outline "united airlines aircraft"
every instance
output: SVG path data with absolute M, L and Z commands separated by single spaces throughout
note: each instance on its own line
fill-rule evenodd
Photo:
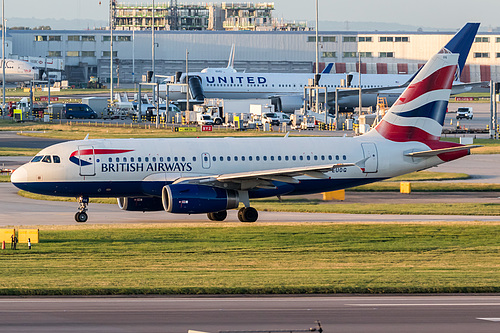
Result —
M 223 221 L 227 215 L 227 210 L 236 209 L 243 203 L 237 214 L 241 222 L 255 222 L 259 214 L 250 204 L 250 199 L 276 196 L 299 195 L 337 190 L 378 181 L 415 171 L 426 169 L 467 155 L 472 147 L 439 141 L 452 86 L 461 54 L 455 54 L 444 48 L 427 62 L 377 126 L 367 133 L 357 137 L 296 137 L 264 138 L 175 138 L 153 139 L 90 139 L 60 143 L 42 150 L 28 163 L 18 168 L 11 177 L 12 183 L 20 189 L 40 194 L 77 197 L 81 206 L 75 216 L 77 222 L 86 222 L 88 205 L 90 197 L 117 197 L 120 209 L 131 211 L 164 211 L 177 214 L 207 214 L 210 220 Z
M 226 68 L 208 68 L 196 73 L 189 73 L 190 92 L 193 99 L 200 100 L 207 98 L 243 99 L 255 98 L 272 99 L 281 111 L 292 112 L 302 107 L 303 103 L 304 87 L 308 85 L 308 81 L 314 78 L 314 74 L 304 73 L 246 73 L 238 72 L 230 65 Z M 361 80 L 361 86 L 363 90 L 363 106 L 377 106 L 377 94 L 386 98 L 389 105 L 392 105 L 403 91 L 405 86 L 414 74 L 363 74 Z M 452 95 L 470 91 L 475 84 L 463 83 L 459 81 L 461 71 L 464 67 L 471 46 L 479 26 L 477 23 L 467 23 L 445 47 L 452 52 L 464 54 L 459 60 L 459 64 L 453 86 Z M 342 74 L 334 74 L 328 73 L 328 66 L 319 79 L 319 85 L 327 88 L 329 93 L 327 97 L 330 108 L 335 106 L 335 89 L 344 86 L 355 88 L 360 86 L 358 73 Z M 352 109 L 359 105 L 358 90 L 339 90 L 338 107 Z M 180 87 L 172 86 L 169 90 L 169 100 L 186 99 L 186 93 L 181 91 Z M 160 96 L 165 97 L 166 93 L 166 85 L 160 85 Z M 182 74 L 180 82 L 186 82 L 186 75 Z M 235 55 L 232 49 L 230 60 Z M 340 84 L 343 79 L 345 84 Z M 460 40 L 460 45 L 456 42 Z

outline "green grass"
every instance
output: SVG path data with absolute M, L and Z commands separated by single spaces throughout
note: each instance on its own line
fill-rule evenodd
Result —
M 0 182 L 10 182 L 10 175 L 0 175 Z
M 40 149 L 24 148 L 16 148 L 4 147 L 0 147 L 0 156 L 33 156 L 40 151 Z
M 5 250 L 0 252 L 0 264 L 1 270 L 0 295 L 102 295 L 125 294 L 287 294 L 328 293 L 435 293 L 500 292 L 500 276 L 497 271 L 500 264 L 500 225 L 484 223 L 416 223 L 412 224 L 336 224 L 266 225 L 216 224 L 204 227 L 128 226 L 100 227 L 96 226 L 44 227 L 40 230 L 41 243 L 28 250 L 25 244 L 19 244 L 19 251 Z
M 421 171 L 417 171 L 419 172 L 414 172 L 389 179 L 388 181 L 434 181 L 455 180 L 460 180 L 469 179 L 470 175 L 463 173 L 439 172 Z

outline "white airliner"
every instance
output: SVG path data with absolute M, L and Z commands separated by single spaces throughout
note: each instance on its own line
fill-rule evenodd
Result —
M 207 68 L 199 72 L 189 72 L 189 78 L 192 98 L 199 100 L 206 98 L 241 99 L 259 98 L 266 99 L 272 98 L 282 112 L 292 112 L 303 106 L 304 87 L 308 85 L 310 80 L 314 78 L 314 74 L 308 73 L 247 73 L 237 72 L 229 63 L 227 68 Z M 370 106 L 376 107 L 377 101 L 377 94 L 386 98 L 389 106 L 393 104 L 404 90 L 404 86 L 415 74 L 362 74 L 361 85 L 364 94 L 362 99 L 364 108 Z M 329 94 L 328 99 L 330 108 L 335 106 L 335 88 L 342 87 L 341 80 L 348 82 L 349 87 L 359 88 L 359 76 L 356 72 L 348 74 L 322 74 L 318 85 L 328 88 Z M 457 45 L 456 40 L 461 39 L 461 35 L 475 36 L 480 24 L 467 23 L 445 47 L 453 53 L 463 53 L 468 55 L 473 40 L 463 40 L 461 45 Z M 338 104 L 341 109 L 352 109 L 359 106 L 358 91 L 350 90 L 339 91 L 339 99 Z M 474 84 L 464 84 L 459 81 L 461 70 L 465 65 L 467 56 L 460 58 L 458 72 L 453 85 L 452 94 L 457 94 L 470 91 Z M 187 98 L 185 92 L 181 92 L 181 88 L 173 86 L 169 88 L 169 99 L 176 100 Z M 160 85 L 160 96 L 165 98 L 166 92 L 166 85 Z M 184 73 L 180 79 L 181 83 L 187 81 Z M 234 57 L 234 46 L 231 51 L 230 62 Z
M 24 61 L 13 59 L 5 59 L 5 82 L 25 82 L 30 81 L 34 79 L 34 75 L 35 73 L 33 67 Z M 0 81 L 1 83 L 3 78 L 2 73 L 2 61 L 0 58 Z
M 237 213 L 241 222 L 255 222 L 259 214 L 250 204 L 250 199 L 275 196 L 298 195 L 336 190 L 374 182 L 441 164 L 467 155 L 472 147 L 439 141 L 453 81 L 455 76 L 459 55 L 443 49 L 428 61 L 378 125 L 368 133 L 357 137 L 297 137 L 265 138 L 175 138 L 153 139 L 88 139 L 57 144 L 42 150 L 28 163 L 18 168 L 11 177 L 12 183 L 20 189 L 41 194 L 61 196 L 73 196 L 79 198 L 80 208 L 75 216 L 76 222 L 85 222 L 87 218 L 87 205 L 90 197 L 117 197 L 120 209 L 132 211 L 153 211 L 164 210 L 171 213 L 186 214 L 206 213 L 211 220 L 223 221 L 227 215 L 227 210 L 238 208 L 240 203 L 245 204 Z

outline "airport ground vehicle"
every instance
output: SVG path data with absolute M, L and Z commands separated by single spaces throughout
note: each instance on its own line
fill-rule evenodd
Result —
M 464 119 L 462 118 L 469 119 L 473 119 L 473 108 L 471 107 L 459 107 L 456 114 L 456 119 Z
M 285 113 L 281 112 L 275 112 L 276 115 L 279 120 L 280 124 L 284 123 L 288 125 L 291 123 L 291 120 L 289 115 Z
M 280 124 L 280 120 L 276 113 L 264 113 L 262 116 L 262 123 L 265 124 L 267 123 L 271 125 L 278 125 Z
M 66 119 L 80 118 L 87 119 L 96 119 L 97 117 L 97 113 L 92 110 L 89 106 L 85 104 L 69 103 L 67 104 L 66 104 L 62 111 L 62 113 Z

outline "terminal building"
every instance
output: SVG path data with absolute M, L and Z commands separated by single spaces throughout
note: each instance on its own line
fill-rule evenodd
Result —
M 314 72 L 315 62 L 315 31 L 260 31 L 160 30 L 155 32 L 155 74 L 172 75 L 177 71 L 185 71 L 186 50 L 189 52 L 189 71 L 198 71 L 207 67 L 226 67 L 231 47 L 235 45 L 235 67 L 238 71 L 255 72 Z M 368 31 L 364 32 L 344 31 L 321 31 L 319 35 L 320 51 L 320 68 L 329 63 L 334 63 L 333 73 L 347 73 L 357 71 L 358 56 L 361 58 L 361 73 L 412 73 L 450 40 L 455 32 L 412 32 Z M 110 30 L 7 30 L 7 57 L 32 59 L 33 65 L 43 69 L 49 63 L 58 63 L 61 72 L 71 84 L 87 82 L 92 75 L 104 82 L 109 82 L 110 70 Z M 152 30 L 115 30 L 113 34 L 113 58 L 116 84 L 139 82 L 143 74 L 152 69 Z M 500 32 L 480 32 L 476 38 L 461 78 L 463 82 L 488 81 L 500 81 Z

